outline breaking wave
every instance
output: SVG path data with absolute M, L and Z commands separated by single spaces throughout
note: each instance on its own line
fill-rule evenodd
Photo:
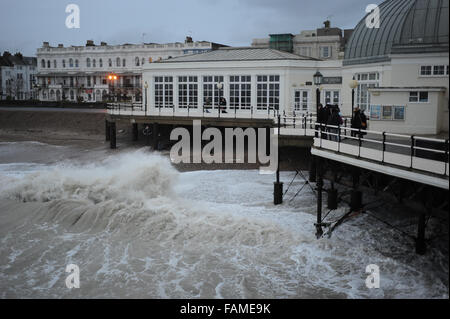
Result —
M 439 298 L 448 296 L 448 282 L 428 270 L 433 267 L 427 262 L 413 262 L 389 258 L 372 247 L 377 240 L 362 227 L 343 225 L 335 240 L 316 240 L 314 233 L 315 216 L 307 212 L 309 206 L 314 206 L 314 194 L 301 193 L 296 204 L 274 207 L 271 203 L 272 177 L 259 175 L 257 171 L 226 171 L 177 173 L 167 158 L 140 150 L 110 156 L 98 162 L 85 165 L 69 162 L 32 168 L 22 171 L 19 164 L 0 169 L 0 232 L 5 235 L 0 241 L 0 297 L 46 297 L 85 298 L 89 297 L 156 298 L 294 298 L 422 297 L 426 296 Z M 383 279 L 384 289 L 368 291 L 365 285 L 365 266 L 376 263 L 385 271 Z M 65 266 L 71 263 L 79 265 L 81 272 L 81 289 L 69 290 L 65 287 Z M 390 234 L 377 231 L 381 238 Z M 411 247 L 405 247 L 403 253 L 409 253 Z M 424 271 L 416 271 L 424 265 Z

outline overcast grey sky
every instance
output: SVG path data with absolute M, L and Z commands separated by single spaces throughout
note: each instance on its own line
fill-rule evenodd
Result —
M 13 53 L 20 51 L 26 55 L 35 55 L 37 48 L 41 46 L 44 40 L 55 46 L 59 43 L 66 45 L 84 45 L 89 38 L 97 43 L 104 40 L 110 44 L 133 43 L 148 42 L 165 43 L 178 41 L 182 42 L 188 34 L 195 40 L 204 40 L 236 46 L 246 46 L 251 44 L 252 39 L 265 37 L 270 33 L 298 33 L 302 30 L 319 28 L 328 16 L 334 26 L 345 28 L 353 28 L 364 15 L 366 6 L 371 3 L 380 4 L 381 0 L 183 0 L 67 0 L 0 0 L 0 52 L 7 50 Z M 80 29 L 68 29 L 65 25 L 67 14 L 64 9 L 72 2 L 80 7 L 81 23 Z

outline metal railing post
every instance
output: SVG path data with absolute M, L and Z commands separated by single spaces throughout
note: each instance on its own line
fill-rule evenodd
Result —
M 341 129 L 339 124 L 338 126 L 338 152 L 340 152 L 341 134 Z
M 410 156 L 411 158 L 410 167 L 412 170 L 413 166 L 413 159 L 414 155 L 415 141 L 414 135 L 411 135 L 411 152 Z
M 386 141 L 386 132 L 382 132 L 382 138 L 383 136 L 382 145 L 382 162 L 383 164 L 385 159 L 386 143 L 385 145 Z
M 307 133 L 307 118 L 305 117 L 303 117 L 303 119 L 304 125 L 303 123 L 304 127 L 304 134 L 306 137 Z
M 344 121 L 344 128 L 345 126 L 344 133 L 345 138 L 347 135 L 347 118 L 345 118 Z
M 358 158 L 360 157 L 361 151 L 362 140 L 361 135 L 361 128 L 359 128 L 358 131 L 358 145 L 359 143 L 358 152 Z
M 445 158 L 444 163 L 445 167 L 444 172 L 444 176 L 448 175 L 447 174 L 447 165 L 449 162 L 449 140 L 448 138 L 445 142 Z

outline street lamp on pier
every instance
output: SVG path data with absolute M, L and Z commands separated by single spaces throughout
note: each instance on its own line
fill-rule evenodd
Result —
M 109 74 L 108 78 L 110 82 L 112 88 L 111 92 L 112 90 L 112 94 L 113 98 L 115 96 L 114 93 L 115 90 L 114 89 L 115 82 L 117 79 L 118 78 L 116 74 Z
M 356 89 L 358 85 L 358 81 L 357 81 L 353 79 L 353 80 L 349 82 L 349 86 L 352 90 L 352 96 L 351 113 L 351 117 L 353 123 L 354 110 L 355 96 L 355 87 Z
M 320 85 L 322 84 L 323 80 L 323 76 L 318 70 L 314 75 L 313 77 L 314 83 L 316 86 L 316 117 L 318 117 L 320 100 Z

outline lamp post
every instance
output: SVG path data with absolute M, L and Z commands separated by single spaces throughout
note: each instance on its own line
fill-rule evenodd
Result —
M 318 70 L 314 75 L 313 77 L 314 83 L 316 86 L 316 118 L 318 115 L 320 100 L 320 85 L 322 84 L 323 78 L 323 76 Z
M 144 84 L 145 92 L 145 115 L 147 112 L 147 105 L 148 89 L 148 83 L 146 80 Z
M 112 94 L 114 97 L 114 88 L 115 80 L 117 80 L 117 75 L 113 74 L 110 74 L 108 77 L 108 78 L 110 81 L 112 88 Z
M 353 123 L 354 110 L 355 94 L 355 89 L 358 85 L 358 81 L 354 80 L 350 81 L 349 86 L 352 90 L 352 96 L 351 113 L 351 117 Z
M 220 107 L 221 91 L 223 87 L 223 83 L 222 82 L 218 82 L 216 85 L 218 90 L 218 116 L 220 119 Z
M 314 74 L 313 79 L 314 83 L 316 86 L 316 122 L 320 121 L 319 120 L 319 114 L 320 94 L 320 86 L 322 83 L 323 79 L 323 75 L 318 71 Z M 319 133 L 317 132 L 318 128 L 321 132 L 321 126 L 320 129 L 316 123 L 315 127 L 316 131 L 315 133 L 315 137 L 319 137 L 318 136 Z

